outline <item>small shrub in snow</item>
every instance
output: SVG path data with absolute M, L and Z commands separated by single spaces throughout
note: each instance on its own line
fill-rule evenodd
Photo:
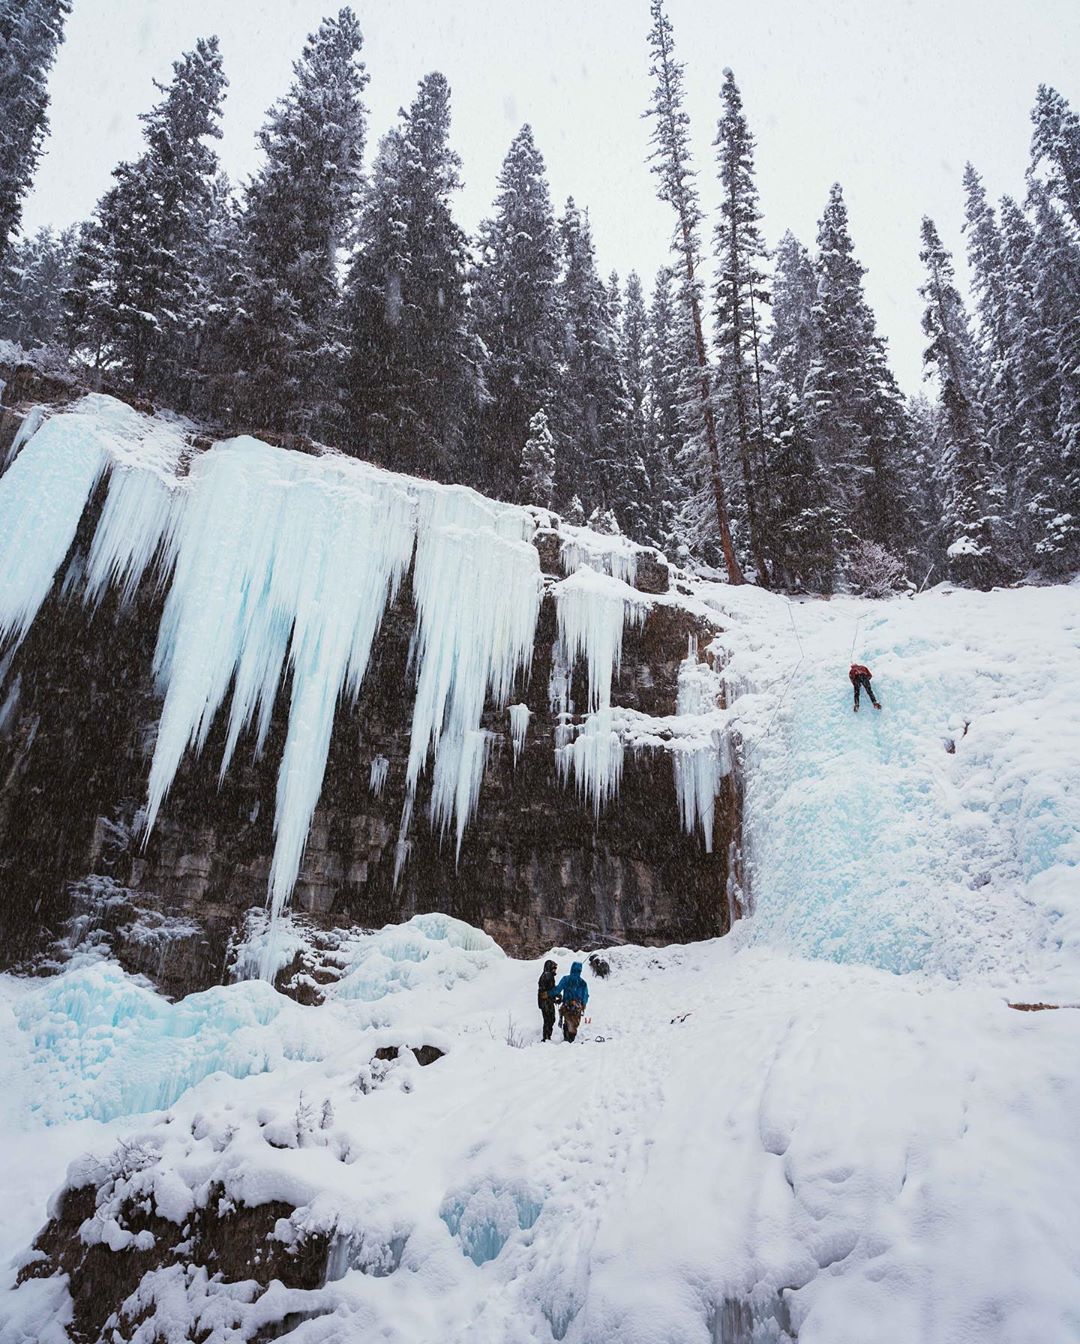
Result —
M 906 583 L 903 565 L 895 556 L 876 543 L 861 540 L 852 550 L 847 567 L 847 578 L 853 592 L 871 598 L 884 598 L 904 589 Z

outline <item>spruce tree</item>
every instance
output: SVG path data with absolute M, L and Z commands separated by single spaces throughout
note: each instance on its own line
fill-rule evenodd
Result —
M 648 387 L 646 405 L 646 444 L 645 463 L 651 486 L 653 505 L 653 530 L 655 542 L 665 548 L 678 549 L 678 540 L 675 533 L 679 496 L 676 465 L 682 455 L 685 438 L 685 423 L 681 401 L 682 376 L 685 370 L 685 353 L 677 342 L 672 276 L 669 269 L 663 267 L 657 274 L 648 315 Z
M 1061 94 L 1047 85 L 1040 85 L 1032 118 L 1034 128 L 1032 140 L 1030 176 L 1034 179 L 1040 168 L 1045 168 L 1047 188 L 1061 203 L 1075 227 L 1080 228 L 1080 117 Z
M 1050 404 L 1053 420 L 1052 451 L 1046 456 L 1044 488 L 1046 511 L 1037 545 L 1037 560 L 1042 571 L 1057 578 L 1080 565 L 1080 243 L 1045 191 L 1035 192 L 1036 215 L 1032 254 L 1034 315 L 1047 361 L 1043 400 Z
M 631 475 L 635 482 L 635 498 L 622 500 L 621 519 L 627 532 L 636 542 L 662 546 L 662 506 L 663 476 L 655 480 L 650 465 L 654 456 L 650 442 L 649 415 L 649 317 L 638 275 L 632 271 L 627 278 L 621 316 L 620 350 L 623 382 L 626 398 L 622 443 L 622 460 L 632 464 Z
M 816 354 L 806 381 L 809 417 L 821 468 L 827 478 L 827 493 L 840 531 L 837 541 L 841 552 L 854 536 L 902 553 L 911 542 L 911 526 L 900 478 L 911 447 L 903 399 L 887 364 L 884 347 L 862 289 L 863 268 L 855 258 L 842 191 L 839 185 L 834 185 L 818 231 L 818 293 L 814 311 Z
M 67 311 L 72 326 L 78 309 L 85 319 L 77 339 L 93 358 L 134 389 L 162 395 L 178 406 L 186 406 L 191 382 L 190 335 L 204 318 L 206 296 L 199 283 L 217 159 L 205 141 L 220 137 L 221 105 L 226 85 L 217 38 L 201 40 L 174 65 L 171 84 L 158 86 L 164 98 L 142 118 L 146 148 L 138 160 L 121 163 L 114 171 L 115 184 L 100 201 L 81 243 L 85 253 L 76 263 L 77 280 L 87 289 Z
M 723 409 L 725 437 L 732 441 L 739 466 L 748 541 L 760 583 L 768 585 L 769 577 L 765 556 L 762 505 L 766 490 L 764 475 L 764 418 L 761 358 L 761 325 L 764 306 L 768 301 L 765 271 L 767 253 L 760 229 L 761 215 L 754 173 L 754 142 L 743 111 L 742 99 L 730 68 L 724 71 L 723 109 L 714 143 L 722 195 L 719 220 L 715 232 L 716 283 L 715 308 L 718 355 L 717 389 Z
M 812 430 L 806 385 L 817 356 L 815 310 L 818 294 L 817 272 L 807 251 L 789 231 L 781 240 L 776 251 L 771 330 L 765 349 L 769 368 L 766 437 L 768 492 L 763 502 L 765 545 L 778 587 L 831 591 L 839 559 L 838 544 L 842 527 L 835 508 L 833 482 L 818 456 L 818 444 Z
M 467 240 L 450 213 L 451 197 L 460 188 L 460 160 L 450 146 L 450 89 L 443 74 L 426 75 L 409 110 L 399 113 L 399 124 L 382 140 L 358 228 L 358 247 L 346 285 L 346 317 L 350 343 L 346 396 L 349 415 L 348 438 L 359 450 L 396 469 L 456 481 L 475 479 L 475 464 L 465 460 L 465 422 L 477 403 L 480 388 L 479 349 L 469 329 L 466 301 Z
M 688 114 L 685 109 L 684 66 L 675 59 L 673 29 L 660 0 L 651 0 L 650 10 L 653 26 L 649 35 L 650 75 L 654 82 L 653 99 L 645 115 L 653 119 L 650 162 L 659 182 L 658 197 L 671 205 L 677 218 L 673 244 L 679 263 L 679 301 L 684 313 L 683 324 L 692 337 L 693 369 L 697 389 L 695 426 L 701 433 L 705 472 L 709 478 L 721 550 L 730 583 L 744 582 L 732 539 L 726 491 L 724 484 L 708 354 L 705 341 L 702 315 L 701 256 L 700 233 L 702 214 L 691 161 Z
M 295 65 L 290 91 L 270 109 L 258 138 L 265 161 L 247 190 L 243 221 L 245 266 L 228 334 L 234 415 L 249 424 L 309 433 L 326 425 L 335 415 L 339 366 L 343 353 L 339 323 L 338 261 L 354 221 L 362 183 L 367 110 L 361 98 L 369 77 L 359 56 L 363 38 L 353 12 L 346 6 L 309 36 Z
M 976 398 L 975 356 L 963 304 L 955 285 L 952 258 L 942 244 L 933 221 L 925 216 L 922 222 L 920 259 L 926 267 L 927 277 L 919 292 L 926 302 L 922 328 L 929 339 L 923 362 L 936 373 L 940 389 L 943 414 L 942 464 L 945 489 L 944 526 L 950 575 L 956 581 L 989 588 L 999 575 L 991 507 L 989 457 L 981 409 Z
M 997 494 L 1004 509 L 1015 510 L 1019 447 L 1021 436 L 1021 413 L 1015 379 L 1015 361 L 1010 353 L 1008 294 L 1009 284 L 1001 235 L 993 207 L 988 202 L 981 177 L 969 162 L 964 171 L 965 209 L 964 231 L 976 322 L 974 337 L 978 369 L 978 393 L 985 412 L 987 437 L 995 474 Z
M 1056 441 L 1059 407 L 1059 390 L 1053 334 L 1046 326 L 1036 292 L 1044 263 L 1034 229 L 1015 199 L 1002 197 L 999 213 L 1006 280 L 1006 334 L 1008 381 L 1015 394 L 1017 443 L 1013 460 L 1007 464 L 1012 483 L 1011 513 L 1021 551 L 1028 563 L 1041 568 L 1056 550 L 1052 535 L 1057 512 L 1055 483 L 1059 478 L 1058 447 Z
M 0 334 L 30 349 L 52 345 L 62 339 L 64 314 L 63 296 L 70 283 L 77 242 L 77 230 L 73 227 L 57 233 L 50 228 L 43 228 L 30 237 L 17 239 L 10 250 L 5 289 L 0 295 Z
M 519 493 L 521 501 L 549 509 L 553 506 L 556 470 L 554 440 L 549 427 L 546 413 L 541 409 L 530 419 L 529 436 L 522 452 Z
M 842 529 L 829 496 L 827 477 L 822 473 L 804 404 L 787 382 L 779 378 L 771 388 L 766 435 L 770 489 L 767 545 L 774 585 L 785 590 L 830 592 L 834 584 L 838 560 L 836 540 Z
M 772 326 L 766 345 L 767 360 L 775 377 L 783 381 L 796 398 L 802 399 L 808 374 L 815 361 L 817 332 L 814 315 L 817 298 L 817 274 L 808 251 L 790 231 L 784 234 L 776 249 L 772 293 Z
M 23 199 L 30 187 L 48 129 L 48 76 L 63 38 L 64 22 L 71 9 L 71 0 L 0 0 L 0 267 L 4 264 L 6 252 L 21 224 Z
M 564 500 L 577 493 L 588 512 L 598 507 L 613 509 L 618 517 L 634 507 L 644 485 L 638 477 L 642 464 L 626 460 L 623 436 L 627 407 L 619 360 L 618 337 L 604 286 L 598 274 L 589 221 L 570 198 L 559 224 L 562 260 L 559 301 L 563 337 L 562 358 L 564 373 L 560 387 L 561 425 L 566 445 L 557 486 L 558 499 Z
M 475 326 L 486 353 L 484 373 L 488 399 L 477 426 L 480 454 L 474 483 L 499 498 L 511 498 L 516 490 L 521 447 L 528 437 L 529 424 L 538 406 L 554 406 L 558 400 L 561 335 L 559 320 L 558 271 L 559 245 L 543 160 L 528 124 L 514 138 L 500 171 L 493 215 L 481 224 L 477 241 L 477 263 L 472 284 Z M 557 419 L 552 426 L 558 450 L 562 441 Z

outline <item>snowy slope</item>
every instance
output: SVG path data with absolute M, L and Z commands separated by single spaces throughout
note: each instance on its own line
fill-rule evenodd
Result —
M 1080 1004 L 1077 976 L 1078 587 L 982 594 L 937 590 L 914 601 L 801 603 L 708 585 L 699 594 L 724 624 L 731 715 L 741 735 L 754 914 L 728 940 L 673 949 L 612 948 L 610 978 L 591 978 L 590 1022 L 579 1045 L 540 1044 L 534 985 L 541 964 L 509 960 L 485 935 L 437 915 L 343 941 L 327 1003 L 305 1009 L 252 980 L 167 1005 L 112 966 L 83 960 L 49 981 L 0 981 L 0 1042 L 12 1078 L 1 1103 L 13 1198 L 0 1253 L 24 1252 L 68 1163 L 107 1158 L 121 1135 L 144 1144 L 150 1163 L 130 1179 L 178 1218 L 218 1180 L 234 1200 L 286 1199 L 298 1209 L 281 1238 L 334 1229 L 329 1282 L 315 1293 L 238 1291 L 169 1269 L 147 1288 L 152 1310 L 136 1338 L 240 1340 L 287 1313 L 317 1313 L 290 1329 L 290 1340 L 468 1344 L 779 1344 L 1055 1344 L 1080 1339 L 1080 1072 L 1080 1011 L 1013 1012 L 1010 999 Z M 0 1341 L 63 1341 L 64 1283 L 38 1280 L 0 1299 Z M 853 637 L 886 709 L 852 714 L 846 672 Z M 371 1063 L 383 1044 L 433 1044 L 447 1052 L 433 1065 Z M 108 1203 L 83 1233 L 124 1243 Z

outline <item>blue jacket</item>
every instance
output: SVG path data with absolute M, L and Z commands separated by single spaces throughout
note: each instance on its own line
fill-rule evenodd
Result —
M 584 1010 L 588 1002 L 588 990 L 586 982 L 581 978 L 582 962 L 573 962 L 569 975 L 563 977 L 553 991 L 555 996 L 561 996 L 564 1001 L 578 1002 Z

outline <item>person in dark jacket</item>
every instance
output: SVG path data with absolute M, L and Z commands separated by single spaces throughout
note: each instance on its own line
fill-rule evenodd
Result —
M 570 1042 L 574 1041 L 588 1000 L 588 987 L 581 975 L 582 963 L 573 962 L 569 975 L 563 977 L 555 988 L 555 996 L 563 1001 L 560 1015 L 564 1040 Z
M 854 689 L 854 712 L 858 713 L 860 702 L 860 691 L 865 690 L 875 708 L 880 711 L 882 707 L 875 696 L 871 685 L 872 675 L 871 670 L 862 664 L 853 663 L 848 673 Z
M 543 1041 L 550 1041 L 554 1027 L 556 1011 L 555 998 L 555 974 L 558 964 L 551 959 L 544 962 L 544 969 L 538 981 L 538 1003 L 543 1019 Z

